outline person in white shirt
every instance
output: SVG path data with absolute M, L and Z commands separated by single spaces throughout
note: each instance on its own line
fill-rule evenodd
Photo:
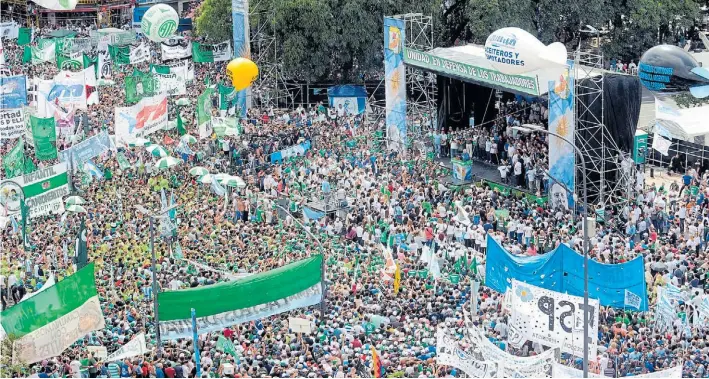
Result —
M 515 184 L 517 187 L 521 186 L 523 182 L 522 171 L 522 163 L 518 160 L 514 165 Z

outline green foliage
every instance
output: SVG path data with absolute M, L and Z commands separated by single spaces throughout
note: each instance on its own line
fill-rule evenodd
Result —
M 673 99 L 680 108 L 687 108 L 701 106 L 709 104 L 709 98 L 700 99 L 695 97 L 688 93 L 682 93 L 677 95 L 673 96 Z
M 13 357 L 13 345 L 17 338 L 13 335 L 7 335 L 0 343 L 0 378 L 16 377 L 15 373 L 21 377 L 27 377 L 30 375 L 28 371 L 29 367 L 22 362 L 13 362 L 12 355 Z
M 204 0 L 197 10 L 195 20 L 195 31 L 197 35 L 205 37 L 209 42 L 216 43 L 222 42 L 226 40 L 232 41 L 232 28 L 231 5 L 231 0 Z

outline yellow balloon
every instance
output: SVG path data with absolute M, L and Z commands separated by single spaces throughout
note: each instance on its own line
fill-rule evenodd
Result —
M 240 58 L 235 59 L 228 63 L 226 69 L 228 77 L 230 78 L 234 87 L 238 92 L 251 86 L 258 77 L 259 72 L 258 67 L 254 62 L 246 58 Z

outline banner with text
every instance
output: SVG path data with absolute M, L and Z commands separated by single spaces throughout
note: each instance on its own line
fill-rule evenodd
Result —
M 22 108 L 13 109 L 0 110 L 0 140 L 5 139 L 13 139 L 21 137 L 25 134 L 25 126 L 24 113 Z
M 167 100 L 165 95 L 159 95 L 157 96 L 144 98 L 138 103 L 129 107 L 116 107 L 114 113 L 114 121 L 117 146 L 122 147 L 127 145 L 127 143 L 139 137 L 144 137 L 165 127 L 167 123 Z

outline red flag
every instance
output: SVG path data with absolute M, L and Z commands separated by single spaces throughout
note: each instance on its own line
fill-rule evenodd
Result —
M 373 374 L 375 378 L 381 378 L 383 369 L 382 367 L 381 360 L 378 353 L 374 347 L 375 346 L 371 346 L 372 359 L 373 365 L 372 364 L 373 370 Z
M 169 135 L 164 135 L 163 142 L 164 145 L 171 145 L 175 143 L 175 140 L 168 136 Z

